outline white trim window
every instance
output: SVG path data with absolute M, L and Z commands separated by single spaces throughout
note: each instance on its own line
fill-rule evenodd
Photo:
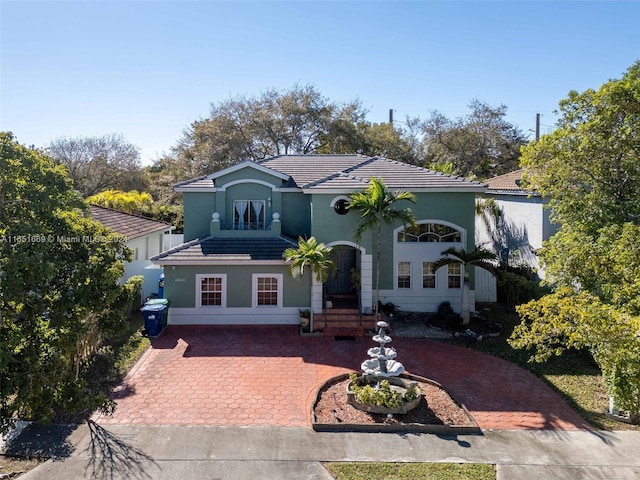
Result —
M 197 307 L 203 307 L 207 308 L 211 307 L 226 308 L 226 274 L 198 274 L 196 277 L 196 303 Z
M 397 263 L 397 289 L 411 289 L 411 262 L 406 261 L 402 261 Z
M 234 208 L 234 230 L 265 230 L 265 200 L 236 200 L 233 202 Z
M 453 263 L 448 265 L 448 289 L 457 289 L 461 288 L 462 280 L 461 282 L 462 276 L 462 269 L 460 263 Z
M 434 269 L 435 262 L 431 262 L 423 261 L 422 264 L 422 287 L 425 289 L 436 289 L 436 273 Z
M 253 307 L 282 307 L 283 278 L 283 274 L 252 274 L 252 301 Z

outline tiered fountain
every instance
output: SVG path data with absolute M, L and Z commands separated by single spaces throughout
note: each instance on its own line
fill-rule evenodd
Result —
M 353 379 L 348 385 L 347 389 L 348 403 L 359 409 L 372 413 L 403 414 L 417 407 L 421 399 L 419 392 L 416 398 L 407 398 L 407 391 L 415 388 L 415 382 L 399 377 L 404 371 L 404 366 L 395 360 L 397 353 L 395 348 L 385 346 L 393 340 L 385 333 L 389 326 L 385 321 L 377 322 L 378 332 L 372 339 L 380 346 L 371 348 L 367 352 L 370 358 L 364 361 L 361 366 L 364 375 Z M 358 397 L 352 389 L 352 384 L 362 387 L 367 385 L 379 391 L 384 380 L 390 383 L 392 392 L 396 392 L 402 396 L 402 405 L 391 407 L 375 404 L 360 402 Z
M 386 335 L 387 323 L 383 321 L 377 322 L 378 330 L 378 334 L 373 337 L 373 341 L 379 344 L 379 347 L 370 348 L 367 353 L 371 358 L 365 361 L 361 364 L 361 368 L 365 375 L 372 375 L 378 377 L 397 377 L 404 372 L 404 366 L 393 359 L 397 356 L 396 350 L 391 347 L 385 347 L 385 345 L 391 342 L 391 337 Z

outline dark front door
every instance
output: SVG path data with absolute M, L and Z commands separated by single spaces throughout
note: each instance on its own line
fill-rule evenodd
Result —
M 325 285 L 325 292 L 329 295 L 346 295 L 354 293 L 354 289 L 351 280 L 351 271 L 356 268 L 356 250 L 348 247 L 334 247 L 331 256 L 336 268 L 335 275 L 329 278 Z

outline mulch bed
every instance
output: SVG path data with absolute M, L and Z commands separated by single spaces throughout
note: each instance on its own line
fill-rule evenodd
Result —
M 480 433 L 477 425 L 467 410 L 459 404 L 437 383 L 420 377 L 409 376 L 412 380 L 416 380 L 424 397 L 417 408 L 403 415 L 394 415 L 390 418 L 384 414 L 375 414 L 362 411 L 347 403 L 346 387 L 349 382 L 348 375 L 341 375 L 325 383 L 319 390 L 313 409 L 314 429 L 319 430 L 393 431 L 421 431 L 471 433 Z

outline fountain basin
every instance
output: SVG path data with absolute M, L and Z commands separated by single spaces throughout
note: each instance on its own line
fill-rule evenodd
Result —
M 386 344 L 391 342 L 392 340 L 390 336 L 386 335 L 375 334 L 372 338 L 373 341 L 380 344 Z
M 365 375 L 385 377 L 396 377 L 404 372 L 404 367 L 401 363 L 394 360 L 386 360 L 386 372 L 381 370 L 379 357 L 366 360 L 361 364 L 361 369 Z
M 352 388 L 353 381 L 347 384 L 347 403 L 362 411 L 379 414 L 405 414 L 414 409 L 419 405 L 423 397 L 421 391 L 415 399 L 409 400 L 403 400 L 402 406 L 390 407 L 360 402 Z M 354 381 L 360 386 L 370 385 L 373 386 L 384 379 L 389 382 L 391 386 L 391 390 L 400 393 L 404 398 L 405 392 L 416 382 L 397 376 L 393 377 L 365 376 L 357 377 Z
M 396 358 L 397 354 L 396 350 L 391 347 L 384 347 L 384 357 L 388 360 Z M 374 358 L 378 358 L 380 356 L 381 348 L 379 347 L 373 347 L 368 350 L 367 353 L 370 357 Z

